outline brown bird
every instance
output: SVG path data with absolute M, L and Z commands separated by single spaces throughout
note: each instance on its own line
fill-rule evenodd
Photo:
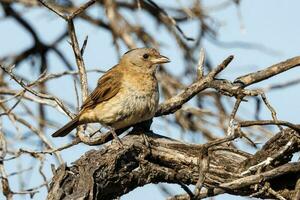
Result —
M 78 126 L 84 124 L 97 122 L 109 127 L 114 131 L 115 130 L 127 127 L 150 119 L 154 116 L 158 106 L 159 97 L 157 80 L 155 76 L 157 65 L 170 62 L 170 61 L 167 57 L 163 56 L 154 48 L 137 48 L 126 52 L 122 57 L 118 65 L 115 66 L 105 73 L 98 81 L 98 85 L 88 97 L 83 104 L 79 113 L 74 119 L 51 135 L 54 137 L 61 137 L 66 135 Z

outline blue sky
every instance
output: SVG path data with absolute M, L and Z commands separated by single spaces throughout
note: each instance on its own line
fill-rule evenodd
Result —
M 268 53 L 256 49 L 234 48 L 222 47 L 208 40 L 204 41 L 204 48 L 215 66 L 229 55 L 233 54 L 235 58 L 228 68 L 220 76 L 232 80 L 240 75 L 260 69 L 300 54 L 300 29 L 299 23 L 300 15 L 299 10 L 300 2 L 296 0 L 284 1 L 260 0 L 243 0 L 239 8 L 242 18 L 238 17 L 238 10 L 234 5 L 222 10 L 215 11 L 211 14 L 222 25 L 218 31 L 219 40 L 226 43 L 238 41 L 257 44 L 266 47 L 273 51 Z M 90 36 L 84 57 L 87 68 L 94 68 L 107 69 L 116 64 L 118 60 L 116 53 L 112 45 L 112 40 L 109 33 L 87 24 L 79 20 L 76 24 L 79 41 L 83 41 L 86 35 Z M 285 89 L 267 93 L 269 100 L 277 112 L 279 119 L 296 123 L 300 123 L 298 115 L 300 111 L 299 101 L 300 97 L 299 86 L 295 86 Z M 0 57 L 6 55 L 18 52 L 31 45 L 31 37 L 11 19 L 0 20 Z M 24 12 L 26 17 L 31 20 L 40 37 L 46 42 L 52 42 L 65 27 L 65 22 L 54 15 L 50 14 L 45 10 L 36 9 L 32 12 Z M 154 24 L 148 24 L 147 29 L 156 34 L 160 34 L 159 38 L 163 43 L 162 54 L 167 56 L 173 61 L 165 67 L 176 74 L 184 69 L 182 59 L 173 41 L 165 34 L 161 28 L 157 28 Z M 72 78 L 62 79 L 53 82 L 49 82 L 50 92 L 75 104 Z M 166 199 L 158 188 L 152 185 L 137 189 L 121 198 L 122 200 L 137 199 Z M 264 87 L 271 84 L 285 82 L 299 77 L 300 69 L 294 69 L 252 87 Z M 77 159 L 90 147 L 80 145 L 62 153 L 68 164 Z M 64 66 L 52 53 L 49 72 L 57 72 L 65 70 Z M 33 77 L 39 77 L 27 61 L 18 72 Z M 73 58 L 73 52 L 66 40 L 59 47 L 68 58 Z M 100 74 L 88 74 L 89 87 L 93 89 Z M 38 175 L 34 175 L 25 183 L 29 186 L 35 185 L 42 180 Z M 192 23 L 182 27 L 187 35 L 193 36 L 195 29 Z M 59 121 L 65 122 L 69 119 L 56 112 L 54 117 Z M 164 133 L 157 119 L 153 128 L 156 132 Z M 184 192 L 177 186 L 164 185 L 176 193 Z M 54 162 L 52 158 L 48 157 L 44 171 L 50 172 L 50 163 Z M 203 4 L 209 8 L 219 1 L 205 0 Z M 270 119 L 270 113 L 263 108 L 261 118 Z M 67 139 L 52 140 L 58 146 L 67 142 Z M 6 166 L 8 171 L 13 171 L 15 163 L 12 162 Z M 44 191 L 34 197 L 36 199 L 43 199 Z M 228 195 L 215 198 L 218 199 L 233 199 Z M 253 106 L 242 105 L 244 109 L 254 110 Z M 140 21 L 147 20 L 147 16 L 140 14 Z M 21 161 L 30 164 L 28 158 L 24 157 Z M 168 136 L 179 138 L 176 133 Z M 178 2 L 169 0 L 170 4 Z M 11 184 L 18 180 L 14 178 Z M 54 112 L 48 109 L 49 114 Z M 127 51 L 123 46 L 122 51 Z M 25 199 L 23 196 L 17 199 Z M 20 11 L 25 10 L 20 7 Z M 49 129 L 49 134 L 53 131 Z M 238 196 L 233 198 L 240 199 Z

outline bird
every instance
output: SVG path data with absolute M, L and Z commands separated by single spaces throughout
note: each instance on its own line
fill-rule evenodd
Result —
M 133 125 L 153 118 L 158 107 L 159 99 L 158 82 L 155 75 L 156 71 L 158 65 L 170 62 L 169 58 L 160 54 L 155 48 L 138 48 L 127 51 L 121 58 L 119 63 L 106 72 L 103 76 L 99 78 L 97 86 L 86 99 L 83 103 L 79 112 L 74 119 L 52 134 L 53 137 L 61 137 L 65 136 L 78 126 L 81 125 L 91 123 L 99 123 L 103 126 L 110 129 L 113 133 L 116 130 L 132 126 Z M 116 137 L 116 134 L 112 134 Z

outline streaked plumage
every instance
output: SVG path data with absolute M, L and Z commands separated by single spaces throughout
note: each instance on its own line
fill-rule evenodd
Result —
M 120 63 L 112 68 L 98 80 L 98 84 L 94 91 L 89 96 L 83 104 L 77 117 L 53 134 L 54 137 L 63 136 L 67 134 L 79 125 L 89 123 L 98 122 L 104 125 L 110 126 L 115 129 L 123 128 L 152 118 L 154 115 L 158 105 L 159 97 L 157 80 L 155 76 L 156 66 L 163 63 L 169 62 L 169 59 L 159 54 L 158 51 L 152 48 L 137 48 L 129 51 L 122 56 Z

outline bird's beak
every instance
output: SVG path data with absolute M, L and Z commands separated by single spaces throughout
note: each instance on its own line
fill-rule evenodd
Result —
M 161 55 L 160 55 L 156 58 L 152 59 L 152 62 L 156 64 L 170 63 L 168 62 L 170 62 L 170 59 L 165 56 Z

